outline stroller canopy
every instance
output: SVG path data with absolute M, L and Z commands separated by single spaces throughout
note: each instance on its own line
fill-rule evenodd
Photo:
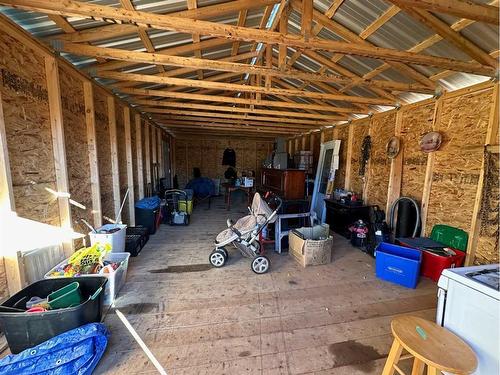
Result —
M 234 228 L 238 230 L 246 238 L 246 234 L 250 233 L 260 225 L 264 225 L 270 222 L 274 222 L 275 218 L 268 221 L 273 212 L 273 211 L 264 200 L 259 193 L 255 193 L 251 206 L 252 214 L 241 218 L 234 224 Z M 216 236 L 216 243 L 227 243 L 235 240 L 238 238 L 238 234 L 234 232 L 231 228 L 227 228 Z
M 28 375 L 32 374 L 43 375 L 68 375 L 72 374 L 85 375 L 90 375 L 93 371 L 103 354 L 106 348 L 108 339 L 108 332 L 105 326 L 99 323 L 90 323 L 72 330 L 65 332 L 46 341 L 32 348 L 27 349 L 16 355 L 9 355 L 0 360 L 0 374 L 7 375 Z

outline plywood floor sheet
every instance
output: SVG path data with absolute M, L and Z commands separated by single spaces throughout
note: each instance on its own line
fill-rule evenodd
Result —
M 214 201 L 210 210 L 203 205 L 195 209 L 190 227 L 163 227 L 151 239 L 140 255 L 130 261 L 128 278 L 116 305 L 125 315 L 169 374 L 380 374 L 391 343 L 390 322 L 395 315 L 410 313 L 433 320 L 435 312 L 436 286 L 424 278 L 415 291 L 377 280 L 374 275 L 374 260 L 350 245 L 345 239 L 336 236 L 332 263 L 328 265 L 302 268 L 287 255 L 270 254 L 273 269 L 265 275 L 255 275 L 250 269 L 250 263 L 232 248 L 229 263 L 221 269 L 206 267 L 214 236 L 224 228 L 227 217 L 238 218 L 245 214 L 243 204 L 227 213 L 220 198 Z M 156 374 L 155 369 L 120 321 L 113 310 L 104 319 L 111 332 L 109 346 L 95 373 L 100 374 Z M 240 202 L 243 197 L 234 197 L 233 202 Z

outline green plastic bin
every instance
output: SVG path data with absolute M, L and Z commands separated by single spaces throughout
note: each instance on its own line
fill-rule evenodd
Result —
M 82 301 L 82 297 L 80 289 L 80 286 L 78 282 L 74 282 L 55 291 L 48 295 L 48 303 L 52 309 L 66 308 L 80 305 Z
M 432 229 L 430 237 L 433 240 L 442 244 L 465 252 L 467 250 L 468 238 L 468 233 L 458 228 L 453 227 L 446 225 L 440 224 L 436 224 Z

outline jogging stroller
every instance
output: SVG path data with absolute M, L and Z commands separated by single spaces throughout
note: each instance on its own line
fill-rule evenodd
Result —
M 270 223 L 275 221 L 282 202 L 280 198 L 274 197 L 270 199 L 269 204 L 272 204 L 275 208 L 271 209 L 258 192 L 254 196 L 251 207 L 249 207 L 250 214 L 241 218 L 234 224 L 229 218 L 226 225 L 229 227 L 217 235 L 215 242 L 215 250 L 210 254 L 209 259 L 210 263 L 215 267 L 223 267 L 228 258 L 228 252 L 225 247 L 230 244 L 239 249 L 243 256 L 248 257 L 252 259 L 251 266 L 252 271 L 258 274 L 262 274 L 268 271 L 270 266 L 270 261 L 265 255 L 258 240 L 260 232 Z

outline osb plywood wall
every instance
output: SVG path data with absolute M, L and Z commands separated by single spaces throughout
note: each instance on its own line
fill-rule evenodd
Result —
M 482 166 L 483 153 L 492 102 L 492 89 L 443 100 L 440 119 L 434 128 L 443 134 L 443 143 L 439 151 L 435 153 L 432 181 L 432 187 L 428 206 L 427 225 L 428 234 L 434 224 L 446 223 L 462 229 L 468 232 L 470 229 L 471 221 L 479 178 Z
M 474 263 L 478 264 L 491 263 L 499 263 L 499 238 L 500 234 L 499 219 L 500 197 L 500 190 L 499 186 L 500 180 L 499 169 L 500 171 L 499 155 L 487 152 L 485 156 L 485 165 L 484 188 L 481 200 L 479 236 L 477 244 Z
M 124 198 L 128 187 L 127 174 L 126 145 L 125 138 L 124 113 L 124 106 L 115 102 L 116 114 L 116 126 L 117 140 L 118 158 L 119 172 L 120 194 L 120 203 Z M 128 204 L 124 204 L 122 212 L 122 220 L 124 223 L 128 223 L 130 218 L 129 213 L 129 209 Z
M 401 140 L 401 151 L 403 154 L 401 195 L 410 197 L 421 203 L 426 171 L 427 159 L 427 154 L 420 152 L 419 142 L 422 136 L 426 133 L 432 130 L 432 127 L 434 115 L 435 103 L 431 102 L 424 105 L 413 106 L 402 109 Z
M 391 162 L 386 153 L 386 147 L 387 143 L 394 134 L 395 130 L 396 114 L 393 110 L 386 114 L 373 116 L 370 126 L 371 148 L 369 163 L 369 167 L 367 170 L 367 185 L 366 190 L 367 198 L 371 204 L 377 205 L 383 209 L 386 204 Z
M 87 233 L 88 229 L 80 220 L 85 219 L 91 224 L 93 220 L 92 213 L 92 203 L 90 179 L 90 171 L 86 130 L 85 107 L 83 103 L 83 81 L 67 68 L 60 68 L 59 71 L 61 92 L 65 92 L 62 96 L 62 107 L 66 155 L 69 184 L 69 188 L 72 200 L 78 203 L 78 205 L 72 205 L 71 209 L 73 226 L 75 230 L 80 233 Z M 78 248 L 82 243 L 80 239 L 75 245 Z
M 107 101 L 107 95 L 102 89 L 94 89 L 94 95 L 95 117 L 97 149 L 99 171 L 101 204 L 102 216 L 115 219 L 112 180 L 111 157 L 111 149 L 108 114 Z M 103 222 L 107 222 L 105 219 Z
M 354 127 L 354 133 L 352 147 L 351 169 L 350 190 L 353 191 L 362 197 L 363 190 L 365 179 L 368 174 L 368 165 L 363 176 L 360 174 L 361 160 L 362 158 L 361 151 L 364 138 L 369 134 L 370 119 L 364 119 L 359 121 L 354 122 L 350 125 Z
M 443 143 L 440 149 L 433 154 L 432 180 L 428 204 L 426 227 L 426 233 L 430 233 L 432 226 L 438 223 L 445 224 L 460 228 L 471 234 L 474 207 L 484 156 L 484 149 L 493 100 L 493 90 L 491 85 L 479 85 L 474 88 L 444 95 L 440 109 L 436 111 L 436 99 L 401 107 L 400 135 L 402 159 L 401 180 L 401 196 L 409 196 L 422 203 L 428 155 L 420 151 L 419 142 L 423 134 L 435 129 L 443 134 Z M 387 201 L 391 165 L 385 151 L 388 139 L 395 134 L 397 116 L 395 110 L 384 114 L 377 114 L 370 119 L 358 120 L 344 127 L 352 126 L 354 133 L 352 148 L 350 190 L 360 194 L 363 190 L 367 192 L 366 202 L 385 208 Z M 490 263 L 498 260 L 498 175 L 491 177 L 493 172 L 488 172 L 491 180 L 495 180 L 495 186 L 487 197 L 483 193 L 483 207 L 482 214 L 484 221 L 479 237 L 476 252 L 476 263 Z M 371 136 L 371 148 L 370 159 L 364 179 L 359 174 L 362 140 L 369 132 Z M 348 137 L 339 125 L 336 131 L 336 138 Z M 341 156 L 339 174 L 347 167 L 346 161 Z M 344 187 L 343 180 L 339 178 L 337 187 Z M 341 155 L 348 148 L 341 148 Z M 328 129 L 325 133 L 325 139 L 328 139 Z M 498 170 L 498 165 L 490 170 Z
M 44 57 L 0 30 L 0 66 L 1 80 L 0 87 L 2 93 L 6 132 L 16 209 L 19 216 L 58 226 L 60 222 L 56 197 L 46 189 L 56 191 L 54 161 L 49 115 L 48 96 L 46 83 Z
M 180 139 L 176 139 L 175 146 L 176 172 L 179 182 L 179 186 L 183 187 L 192 177 L 193 168 L 197 167 L 200 168 L 202 175 L 207 177 L 224 179 L 224 173 L 228 166 L 222 166 L 222 157 L 223 153 L 226 148 L 234 148 L 236 155 L 236 167 L 238 172 L 247 171 L 255 171 L 259 179 L 262 162 L 272 150 L 272 141 L 267 141 L 225 138 L 212 139 L 198 139 L 194 140 Z

